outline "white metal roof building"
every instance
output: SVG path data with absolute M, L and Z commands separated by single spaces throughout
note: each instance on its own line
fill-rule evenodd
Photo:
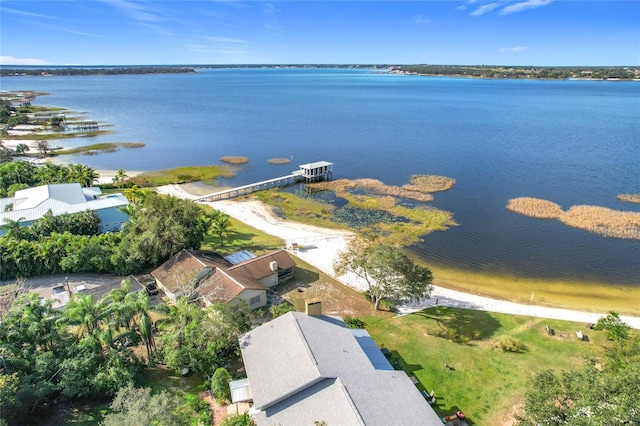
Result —
M 19 221 L 23 226 L 27 226 L 36 220 L 42 217 L 50 210 L 54 216 L 78 213 L 88 210 L 96 211 L 101 220 L 101 225 L 104 232 L 120 230 L 122 224 L 128 220 L 128 216 L 119 209 L 129 204 L 127 198 L 119 194 L 111 194 L 104 196 L 98 187 L 83 188 L 79 183 L 67 183 L 65 184 L 50 184 L 16 191 L 13 197 L 0 199 L 0 225 L 5 223 L 5 219 Z M 5 233 L 1 229 L 0 234 Z

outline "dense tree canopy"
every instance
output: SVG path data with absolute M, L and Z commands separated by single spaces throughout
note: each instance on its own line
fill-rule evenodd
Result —
M 115 394 L 122 384 L 135 381 L 141 372 L 142 360 L 134 355 L 132 351 L 117 343 L 117 335 L 124 334 L 130 336 L 141 334 L 133 328 L 118 327 L 114 324 L 112 312 L 116 304 L 108 299 L 95 302 L 91 296 L 78 295 L 61 311 L 52 310 L 51 300 L 43 303 L 35 293 L 28 293 L 20 296 L 3 316 L 0 322 L 0 399 L 0 417 L 10 424 L 32 424 L 32 412 L 45 412 L 55 401 L 87 396 L 102 398 Z
M 335 272 L 340 275 L 350 272 L 355 274 L 364 280 L 368 286 L 368 294 L 378 310 L 381 299 L 388 299 L 394 301 L 413 301 L 428 297 L 431 291 L 432 273 L 428 268 L 417 265 L 397 247 L 377 244 L 371 245 L 365 245 L 361 240 L 354 240 L 344 252 L 340 253 L 334 265 Z
M 588 426 L 611 425 L 640 425 L 640 335 L 636 332 L 623 339 L 617 339 L 607 347 L 604 360 L 590 359 L 584 367 L 558 373 L 551 370 L 540 371 L 532 380 L 525 402 L 524 413 L 518 418 L 520 426 L 557 425 L 579 425 Z

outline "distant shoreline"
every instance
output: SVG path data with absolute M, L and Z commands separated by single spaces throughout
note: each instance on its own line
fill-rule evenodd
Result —
M 394 74 L 424 76 L 434 76 L 462 78 L 497 79 L 554 80 L 602 81 L 640 81 L 640 66 L 521 66 L 499 65 L 426 65 L 372 64 L 196 64 L 194 65 L 166 65 L 68 66 L 0 66 L 0 76 L 59 76 L 126 75 L 195 73 L 197 69 L 374 69 Z

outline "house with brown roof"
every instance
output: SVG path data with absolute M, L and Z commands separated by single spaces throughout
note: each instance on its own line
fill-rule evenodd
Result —
M 266 289 L 292 278 L 295 263 L 286 251 L 281 250 L 258 256 L 250 254 L 246 256 L 230 256 L 224 258 L 216 254 L 190 250 L 182 250 L 151 273 L 157 284 L 173 302 L 183 296 L 196 299 L 205 305 L 243 301 L 253 310 L 266 305 Z

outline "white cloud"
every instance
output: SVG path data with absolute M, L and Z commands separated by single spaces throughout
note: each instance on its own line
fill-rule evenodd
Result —
M 283 32 L 284 29 L 280 23 L 278 17 L 280 11 L 275 5 L 271 3 L 267 3 L 263 8 L 263 17 L 264 27 L 268 30 L 276 32 Z
M 476 9 L 472 12 L 469 14 L 472 16 L 480 16 L 493 10 L 502 5 L 501 4 L 501 3 L 496 2 L 492 2 L 481 6 Z
M 552 0 L 526 0 L 521 2 L 515 3 L 505 7 L 498 13 L 501 15 L 505 15 L 520 12 L 526 10 L 532 9 L 548 5 L 554 1 Z
M 499 52 L 508 53 L 516 53 L 524 51 L 527 49 L 525 46 L 516 46 L 518 47 L 505 48 L 501 48 L 500 47 Z
M 426 24 L 431 22 L 431 21 L 427 16 L 423 15 L 419 14 L 421 15 L 414 15 L 413 18 L 414 22 L 418 24 Z
M 48 65 L 48 62 L 44 60 L 36 58 L 18 58 L 11 56 L 0 56 L 0 64 L 3 65 Z
M 135 2 L 127 0 L 101 0 L 106 4 L 116 7 L 118 9 L 130 18 L 137 21 L 150 22 L 156 22 L 161 21 L 161 18 L 157 12 L 157 11 L 143 3 Z
M 218 37 L 214 36 L 212 37 L 204 37 L 204 40 L 205 39 L 212 42 L 221 43 L 234 43 L 243 44 L 248 42 L 245 40 L 226 37 Z

